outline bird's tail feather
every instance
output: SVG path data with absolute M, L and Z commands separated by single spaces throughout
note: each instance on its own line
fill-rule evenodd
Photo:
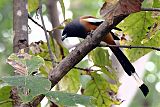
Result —
M 144 96 L 148 96 L 147 95 L 149 91 L 148 87 L 147 87 L 137 74 L 135 71 L 134 67 L 133 66 L 128 59 L 118 47 L 110 47 L 110 48 L 118 60 L 122 66 L 124 70 L 129 76 L 133 76 L 137 82 L 139 86 L 139 87 L 144 95 Z

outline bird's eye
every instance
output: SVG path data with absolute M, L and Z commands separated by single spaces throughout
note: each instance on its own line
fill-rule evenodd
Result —
M 64 30 L 63 29 L 62 36 L 66 35 L 67 32 Z

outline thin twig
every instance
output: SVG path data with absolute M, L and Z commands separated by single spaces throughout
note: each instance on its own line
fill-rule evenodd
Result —
M 143 8 L 142 6 L 141 11 L 160 11 L 160 8 Z M 43 26 L 38 23 L 28 14 L 28 18 L 37 25 L 44 30 Z M 47 30 L 45 31 L 49 32 L 51 31 Z M 53 29 L 54 30 L 57 28 Z
M 86 71 L 100 71 L 98 70 L 94 70 L 90 68 L 85 68 L 77 67 L 73 67 L 73 69 L 76 69 Z M 43 59 L 46 61 L 52 61 L 49 59 Z M 59 62 L 54 62 L 57 64 L 59 64 Z
M 28 14 L 28 19 L 29 19 L 38 26 L 44 30 L 44 27 L 37 22 Z M 46 29 L 46 30 L 48 33 L 52 32 L 57 29 L 59 29 L 60 26 L 62 26 L 63 23 L 58 26 L 55 27 L 51 30 L 50 31 Z
M 134 48 L 138 48 L 151 49 L 155 50 L 160 51 L 160 48 L 155 47 L 151 46 L 133 46 L 129 45 L 131 46 L 125 45 L 113 45 L 105 44 L 106 43 L 102 44 L 99 46 L 106 47 L 113 47 L 126 48 L 130 48 L 128 49 Z
M 89 68 L 84 68 L 78 67 L 74 67 L 72 68 L 84 71 L 95 71 Z
M 74 67 L 72 68 L 76 69 L 88 72 L 93 71 L 102 71 L 100 70 L 96 70 L 89 68 L 84 68 L 78 67 Z
M 44 32 L 46 37 L 48 49 L 49 51 L 50 57 L 52 61 L 52 66 L 54 66 L 54 58 L 51 48 L 49 40 L 47 33 L 47 30 L 46 30 L 43 18 L 42 13 L 42 5 L 41 0 L 39 0 L 39 12 L 42 23 Z
M 159 11 L 160 13 L 160 8 L 141 8 L 141 11 Z
M 47 33 L 47 31 L 45 27 L 43 18 L 42 13 L 42 5 L 41 0 L 39 0 L 39 7 L 40 15 L 42 23 L 43 26 L 41 28 L 44 30 L 47 42 L 47 44 L 50 56 L 52 64 L 53 67 L 54 65 L 54 60 L 53 53 L 52 53 L 50 45 L 49 40 Z M 33 100 L 34 101 L 30 104 L 34 107 L 36 107 L 42 100 L 42 99 L 46 96 L 42 94 L 42 95 L 37 96 L 37 98 Z M 51 89 L 53 87 L 52 85 Z M 35 22 L 35 24 L 36 24 L 36 23 Z M 38 25 L 38 24 L 37 23 L 37 25 Z
M 44 30 L 44 27 L 37 22 L 28 14 L 28 18 L 37 25 Z M 45 31 L 49 32 L 51 31 L 47 30 Z

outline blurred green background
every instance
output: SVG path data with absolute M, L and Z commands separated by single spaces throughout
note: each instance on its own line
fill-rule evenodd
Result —
M 13 26 L 12 24 L 13 20 L 12 14 L 13 12 L 12 1 L 10 0 L 0 0 L 0 76 L 8 75 L 12 75 L 13 74 L 12 69 L 9 65 L 6 64 L 6 59 L 12 52 L 12 48 L 13 34 L 13 30 L 12 32 Z

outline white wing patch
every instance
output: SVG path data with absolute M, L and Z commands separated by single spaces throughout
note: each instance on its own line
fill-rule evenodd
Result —
M 134 73 L 132 73 L 132 75 L 135 79 L 136 80 L 139 87 L 144 83 L 140 78 L 136 72 Z
M 92 23 L 97 22 L 103 22 L 105 20 L 101 19 L 91 18 L 87 18 L 85 19 L 81 19 L 88 22 L 94 22 Z

